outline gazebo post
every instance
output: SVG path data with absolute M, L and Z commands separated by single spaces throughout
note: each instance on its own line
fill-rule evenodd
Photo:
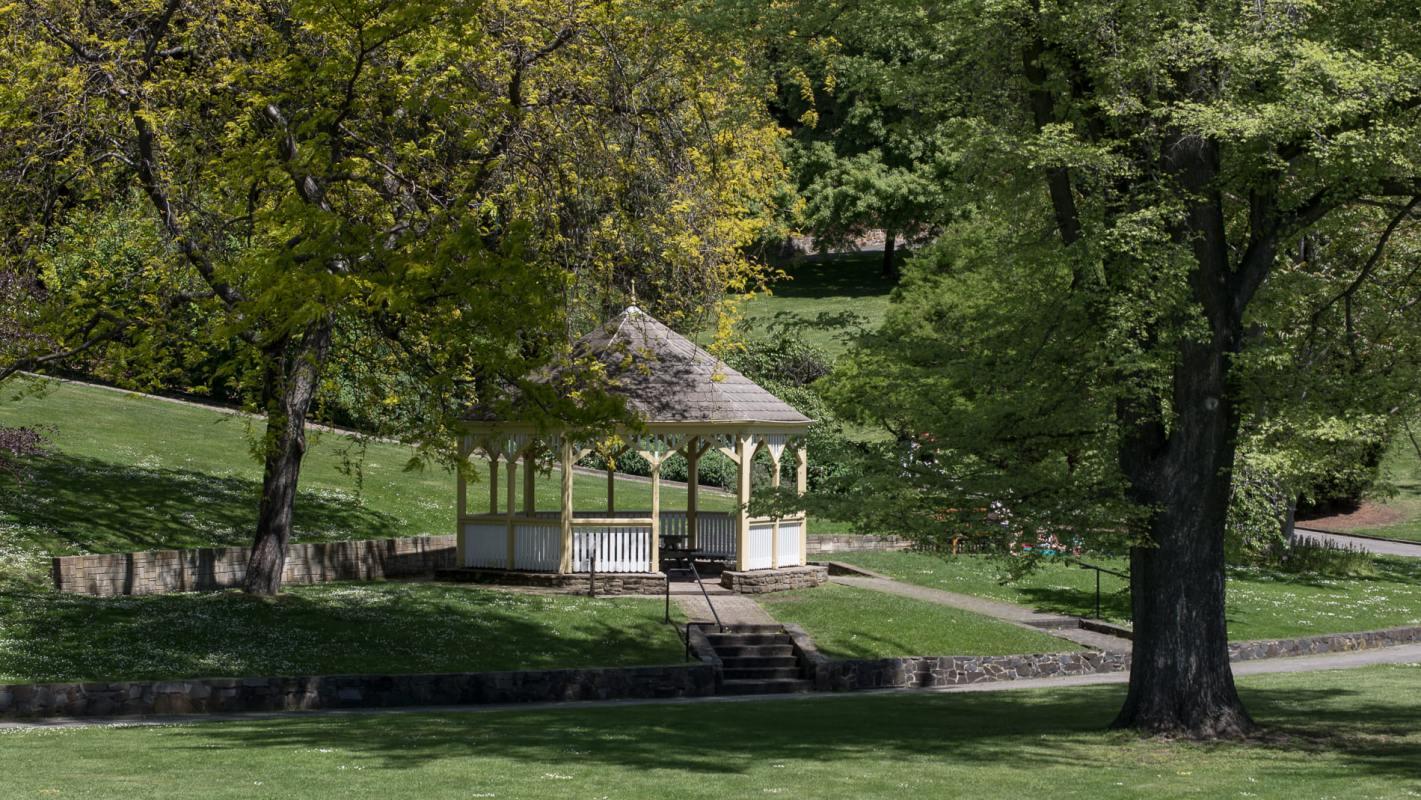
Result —
M 796 463 L 796 495 L 802 498 L 807 493 L 807 449 L 802 441 L 795 447 Z M 799 550 L 802 563 L 808 563 L 807 538 L 807 515 L 801 507 L 800 513 L 801 517 L 800 530 L 801 541 Z
M 771 566 L 777 569 L 780 565 L 779 556 L 779 539 L 780 521 L 777 515 L 772 525 L 771 554 Z M 773 468 L 771 479 L 771 487 L 774 491 L 781 487 L 781 460 L 776 455 L 776 451 L 771 448 L 770 453 Z
M 660 572 L 659 561 L 659 546 L 661 529 L 660 512 L 660 483 L 661 459 L 658 457 L 650 463 L 651 493 L 651 511 L 650 572 Z
M 609 458 L 606 473 L 607 478 L 606 485 L 606 493 L 607 513 L 610 518 L 615 515 L 615 469 L 613 461 Z
M 748 505 L 751 495 L 751 466 L 752 453 L 750 446 L 752 437 L 748 435 L 736 435 L 736 457 L 738 464 L 737 491 L 737 512 L 736 533 L 737 539 L 736 568 L 739 572 L 746 570 L 750 535 Z
M 533 447 L 530 443 L 529 449 L 525 451 L 523 468 L 524 472 L 523 479 L 523 514 L 527 517 L 533 517 L 536 511 L 535 492 L 535 455 Z
M 466 460 L 469 454 L 469 449 L 465 442 L 464 436 L 459 439 L 455 469 L 456 475 L 456 518 L 455 522 L 456 566 L 463 567 L 466 563 L 466 547 L 462 521 L 467 514 L 467 483 L 465 472 Z
M 506 529 L 507 569 L 513 570 L 515 565 L 515 529 L 514 518 L 516 502 L 517 453 L 509 453 L 507 460 L 507 496 Z
M 573 463 L 573 444 L 567 437 L 563 436 L 560 441 L 561 492 L 560 513 L 561 541 L 561 553 L 558 572 L 565 574 L 573 572 L 572 556 L 573 552 L 573 480 L 574 476 Z
M 489 504 L 489 515 L 497 514 L 498 510 L 498 481 L 499 474 L 498 465 L 499 459 L 498 455 L 494 453 L 490 453 L 490 476 L 489 485 L 490 489 Z
M 701 453 L 701 442 L 698 436 L 690 439 L 686 446 L 685 451 L 687 463 L 687 508 L 686 512 L 687 522 L 687 548 L 697 548 L 698 532 L 697 504 L 698 498 L 698 466 Z

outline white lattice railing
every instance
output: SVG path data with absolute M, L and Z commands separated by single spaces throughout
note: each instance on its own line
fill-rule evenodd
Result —
M 777 561 L 779 566 L 798 566 L 804 563 L 803 554 L 801 550 L 801 541 L 802 523 L 797 520 L 780 521 L 777 545 Z
M 649 523 L 599 526 L 579 526 L 573 530 L 573 572 L 588 573 L 592 567 L 592 559 L 595 553 L 595 567 L 598 572 L 650 572 L 651 566 L 652 529 Z
M 561 525 L 555 522 L 551 524 L 515 524 L 515 550 L 514 567 L 519 570 L 536 571 L 554 571 L 558 570 L 561 553 Z
M 465 567 L 506 568 L 508 565 L 506 521 L 498 520 L 470 521 L 463 524 Z

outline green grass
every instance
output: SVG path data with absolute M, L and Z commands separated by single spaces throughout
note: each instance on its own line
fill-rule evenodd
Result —
M 1369 630 L 1404 625 L 1421 625 L 1421 560 L 1377 558 L 1371 575 L 1336 578 L 1290 574 L 1253 568 L 1230 568 L 1227 586 L 1227 606 L 1230 638 L 1238 641 Z M 1042 610 L 1086 616 L 1094 616 L 1094 572 L 1061 563 L 1049 564 L 1019 580 L 1002 584 L 1000 562 L 985 556 L 942 557 L 917 553 L 866 552 L 835 554 L 835 559 L 860 565 L 906 582 L 1028 606 Z M 1102 577 L 1102 616 L 1121 622 L 1129 616 L 1129 600 L 1125 581 L 1108 575 Z M 1122 559 L 1090 559 L 1095 563 L 1123 572 L 1127 566 Z
M 894 284 L 880 276 L 881 253 L 864 253 L 797 261 L 784 269 L 789 276 L 773 284 L 769 295 L 758 296 L 741 306 L 751 337 L 766 335 L 769 323 L 780 317 L 794 320 L 797 329 L 807 342 L 837 356 L 846 351 L 850 339 L 860 330 L 877 328 L 886 314 Z
M 280 598 L 252 598 L 236 592 L 99 599 L 46 593 L 0 595 L 0 683 L 315 674 L 471 671 L 673 663 L 683 661 L 684 652 L 674 628 L 663 623 L 663 605 L 655 599 L 548 596 L 445 584 L 391 582 L 293 587 Z
M 817 588 L 767 595 L 759 600 L 778 621 L 799 623 L 814 640 L 818 650 L 833 658 L 875 658 L 928 655 L 1005 655 L 1036 652 L 1063 652 L 1081 649 L 1071 642 L 965 611 L 921 601 L 843 585 L 829 584 Z
M 1271 734 L 1244 743 L 1192 744 L 1103 731 L 1124 696 L 1120 685 L 990 693 L 839 696 L 757 702 L 433 714 L 325 715 L 163 726 L 17 729 L 0 732 L 5 761 L 4 796 L 166 800 L 174 798 L 284 798 L 358 800 L 395 797 L 463 798 L 682 798 L 690 800 L 761 797 L 834 798 L 1127 798 L 1407 798 L 1421 793 L 1420 667 L 1413 666 L 1241 678 L 1243 698 Z
M 1395 488 L 1395 494 L 1375 501 L 1383 507 L 1398 513 L 1402 520 L 1389 525 L 1360 529 L 1355 532 L 1386 537 L 1421 542 L 1421 457 L 1409 437 L 1403 432 L 1393 443 L 1383 462 L 1384 473 Z
M 13 385 L 0 394 L 0 425 L 49 426 L 53 431 L 54 454 L 31 460 L 31 476 L 17 488 L 0 475 L 0 560 L 25 554 L 66 554 L 249 544 L 254 529 L 262 466 L 251 456 L 251 436 L 261 434 L 260 423 L 243 416 L 85 386 L 61 384 L 41 396 L 11 400 Z M 303 466 L 295 512 L 295 542 L 452 533 L 455 495 L 452 474 L 437 466 L 413 473 L 404 469 L 412 454 L 408 447 L 372 442 L 362 457 L 363 485 L 342 469 L 353 443 L 349 436 L 315 432 Z M 575 480 L 575 503 L 582 509 L 605 508 L 605 478 L 583 475 Z M 623 508 L 650 508 L 650 486 L 644 482 L 618 481 L 617 504 Z M 557 509 L 561 492 L 557 472 L 538 478 L 535 494 L 539 509 Z M 704 492 L 701 507 L 710 510 L 729 510 L 734 500 L 722 494 Z M 684 508 L 685 489 L 663 487 L 663 508 Z M 487 507 L 487 484 L 480 482 L 469 486 L 471 510 Z

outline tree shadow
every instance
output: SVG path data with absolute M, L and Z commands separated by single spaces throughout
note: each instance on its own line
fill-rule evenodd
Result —
M 1039 611 L 1092 618 L 1096 616 L 1095 595 L 1093 590 L 1058 587 L 1021 587 L 1016 589 L 1030 607 Z M 1128 588 L 1112 589 L 1103 586 L 1100 598 L 1100 616 L 1107 620 L 1124 622 L 1131 618 L 1131 602 Z
M 20 537 L 29 537 L 34 550 L 59 554 L 81 552 L 126 552 L 138 550 L 250 544 L 254 532 L 260 485 L 257 481 L 231 476 L 219 476 L 190 470 L 146 467 L 56 453 L 30 461 L 28 479 L 0 501 L 0 511 L 17 523 Z M 298 495 L 295 511 L 295 542 L 388 537 L 402 528 L 399 518 L 362 506 L 357 498 L 303 489 Z
M 895 286 L 895 282 L 882 276 L 879 269 L 882 262 L 882 253 L 870 252 L 859 254 L 837 254 L 832 257 L 802 258 L 795 261 L 789 268 L 793 278 L 775 283 L 772 290 L 776 296 L 799 298 L 850 298 L 887 296 Z
M 684 654 L 675 630 L 661 622 L 657 603 L 519 594 L 462 585 L 415 582 L 383 582 L 300 587 L 275 598 L 255 598 L 236 592 L 103 598 L 47 593 L 0 593 L 0 623 L 7 641 L 0 645 L 0 683 L 93 680 L 165 680 L 178 678 L 490 671 L 678 663 Z
M 488 713 L 401 716 L 395 724 L 379 716 L 287 718 L 280 723 L 230 723 L 208 729 L 200 747 L 205 755 L 216 749 L 322 747 L 346 751 L 381 769 L 406 769 L 471 754 L 471 741 L 480 755 L 528 764 L 563 761 L 580 767 L 671 770 L 708 776 L 743 773 L 767 763 L 789 760 L 830 764 L 861 761 L 881 768 L 903 759 L 924 757 L 964 766 L 1002 765 L 1031 770 L 1061 765 L 1118 768 L 1135 735 L 1104 732 L 1123 696 L 1123 686 L 1094 686 L 1059 691 L 844 697 L 757 703 L 643 706 Z M 1416 732 L 1415 706 L 1399 707 L 1380 696 L 1344 690 L 1251 689 L 1245 697 L 1269 732 L 1249 741 L 1177 746 L 1212 750 L 1265 751 L 1293 755 L 1311 748 L 1341 756 L 1342 766 L 1389 778 L 1417 778 L 1421 743 L 1394 738 Z

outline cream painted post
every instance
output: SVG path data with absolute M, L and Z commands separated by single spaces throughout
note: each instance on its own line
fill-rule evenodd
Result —
M 607 513 L 609 517 L 614 516 L 615 510 L 614 495 L 615 497 L 615 470 L 610 459 L 607 471 L 606 497 L 607 505 Z
M 490 489 L 489 510 L 490 515 L 497 514 L 498 510 L 498 484 L 499 480 L 498 465 L 499 459 L 497 454 L 490 454 L 490 476 L 489 485 Z
M 461 436 L 458 448 L 458 458 L 456 462 L 456 515 L 455 524 L 456 546 L 456 567 L 466 567 L 466 546 L 463 525 L 463 520 L 467 513 L 467 483 L 464 470 L 469 452 Z
M 524 455 L 523 498 L 523 512 L 525 517 L 533 517 L 536 511 L 535 494 L 535 458 L 534 449 L 531 445 Z
M 564 436 L 561 440 L 560 454 L 561 476 L 561 508 L 560 517 L 562 550 L 559 565 L 559 573 L 568 574 L 573 571 L 572 557 L 573 549 L 573 479 L 574 475 L 573 464 L 573 450 L 571 441 Z
M 751 461 L 752 453 L 750 447 L 751 437 L 746 435 L 737 435 L 736 444 L 738 467 L 737 492 L 737 501 L 738 507 L 736 529 L 737 540 L 736 569 L 740 571 L 746 570 L 750 533 L 748 508 L 751 492 Z
M 779 516 L 775 516 L 772 528 L 772 567 L 776 568 L 780 567 L 779 556 L 779 535 L 780 525 Z M 772 448 L 770 452 L 773 468 L 771 482 L 772 489 L 778 490 L 781 484 L 781 460 L 775 457 L 775 452 Z
M 698 518 L 697 511 L 698 489 L 698 465 L 701 454 L 701 443 L 699 437 L 694 437 L 687 443 L 685 452 L 687 461 L 687 503 L 686 507 L 687 531 L 687 548 L 697 548 L 698 540 Z
M 651 486 L 651 513 L 650 572 L 660 572 L 659 561 L 659 545 L 661 529 L 660 512 L 660 482 L 661 460 L 658 458 L 651 462 L 650 470 Z
M 515 556 L 515 530 L 514 517 L 516 505 L 516 495 L 517 457 L 516 453 L 510 453 L 507 462 L 507 491 L 506 534 L 507 560 L 507 569 L 514 570 Z
M 799 497 L 803 497 L 807 491 L 807 451 L 806 446 L 802 443 L 795 447 L 796 459 L 796 492 Z M 801 519 L 800 526 L 801 541 L 799 550 L 802 564 L 808 564 L 807 537 L 807 515 L 801 507 L 800 512 Z

